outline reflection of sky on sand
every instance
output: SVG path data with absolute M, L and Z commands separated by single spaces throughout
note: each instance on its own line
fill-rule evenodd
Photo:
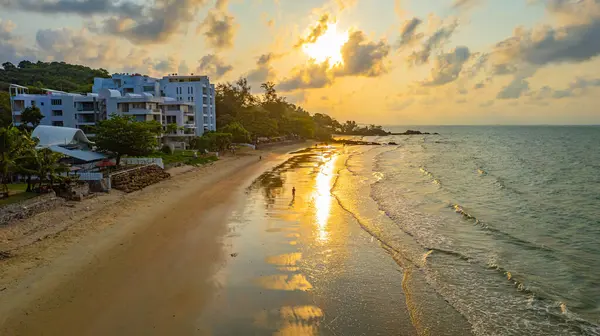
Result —
M 302 306 L 284 306 L 277 310 L 270 311 L 264 310 L 257 314 L 254 320 L 254 324 L 258 326 L 267 328 L 276 323 L 278 331 L 273 335 L 318 335 L 317 327 L 324 315 L 322 310 L 316 306 L 308 305 Z
M 277 274 L 275 275 L 264 276 L 257 279 L 257 283 L 266 289 L 276 290 L 291 291 L 299 290 L 300 291 L 307 291 L 313 288 L 309 281 L 308 281 L 304 275 L 300 274 Z
M 331 190 L 331 184 L 334 173 L 335 164 L 337 155 L 335 155 L 330 158 L 321 157 L 324 162 L 315 180 L 315 191 L 313 195 L 315 206 L 315 213 L 318 232 L 318 241 L 325 244 L 329 239 L 329 234 L 327 226 L 330 217 L 332 198 L 330 190 Z
M 295 266 L 297 263 L 302 257 L 302 253 L 288 253 L 290 254 L 286 254 L 275 256 L 271 256 L 266 258 L 266 262 L 270 264 L 281 266 Z

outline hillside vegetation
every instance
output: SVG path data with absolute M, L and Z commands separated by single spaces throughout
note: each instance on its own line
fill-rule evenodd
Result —
M 16 84 L 32 88 L 29 92 L 33 93 L 42 88 L 47 88 L 71 92 L 90 92 L 94 77 L 102 77 L 107 78 L 111 76 L 106 69 L 93 69 L 85 66 L 68 64 L 64 62 L 39 62 L 21 61 L 17 66 L 9 62 L 3 63 L 0 72 L 0 91 L 7 91 L 10 84 Z

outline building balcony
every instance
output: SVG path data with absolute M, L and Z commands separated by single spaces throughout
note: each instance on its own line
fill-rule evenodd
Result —
M 154 114 L 160 114 L 163 112 L 159 109 L 148 109 L 136 108 L 132 108 L 127 112 L 121 112 L 124 113 L 137 115 Z
M 186 123 L 184 126 L 184 128 L 189 129 L 196 129 L 197 127 L 195 123 Z
M 78 120 L 76 121 L 76 125 L 89 125 L 93 126 L 96 125 L 96 122 L 92 121 Z
M 77 110 L 77 112 L 75 113 L 80 114 L 93 114 L 96 112 L 93 110 Z

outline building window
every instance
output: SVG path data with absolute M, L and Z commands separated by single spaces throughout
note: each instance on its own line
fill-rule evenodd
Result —
M 44 106 L 44 102 L 39 103 L 42 105 L 40 106 Z
M 166 123 L 169 124 L 175 124 L 177 123 L 176 116 L 166 116 Z
M 61 110 L 53 110 L 52 112 L 52 116 L 58 117 L 59 116 L 63 116 L 63 111 Z
M 64 125 L 63 121 L 52 121 L 52 126 L 63 127 Z
M 62 100 L 60 99 L 52 99 L 51 101 L 51 105 L 55 105 L 54 106 L 58 105 L 62 105 Z
M 194 88 L 192 87 L 190 87 L 190 94 L 192 94 L 193 96 L 194 92 Z

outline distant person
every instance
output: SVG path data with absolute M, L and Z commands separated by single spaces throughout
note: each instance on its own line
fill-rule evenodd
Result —
M 295 197 L 296 191 L 295 187 L 293 187 L 292 191 L 292 195 L 294 199 Z

